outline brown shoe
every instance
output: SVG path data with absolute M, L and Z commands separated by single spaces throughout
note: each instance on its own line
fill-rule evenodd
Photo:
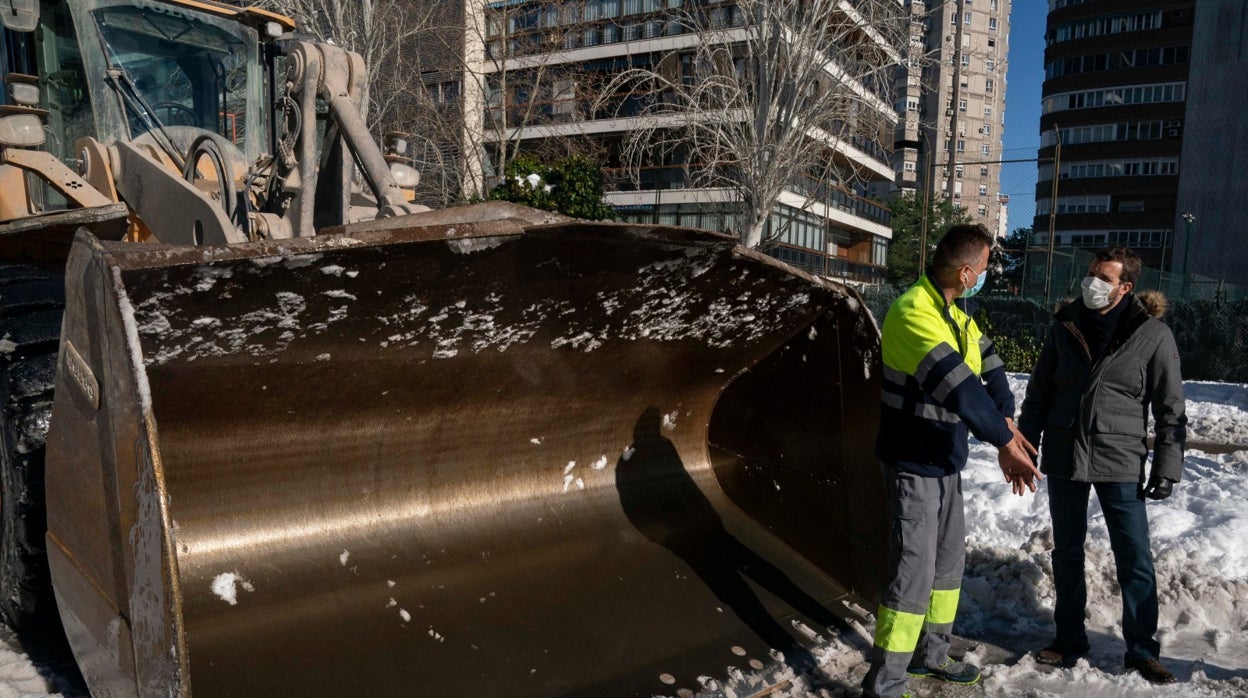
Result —
M 1148 682 L 1156 684 L 1168 684 L 1177 682 L 1177 678 L 1156 659 L 1130 659 L 1126 661 L 1126 667 L 1139 672 Z
M 1089 653 L 1090 647 L 1086 642 L 1080 643 L 1071 643 L 1055 640 L 1046 647 L 1036 652 L 1035 657 L 1038 662 L 1043 664 L 1068 668 L 1074 667 L 1078 659 Z

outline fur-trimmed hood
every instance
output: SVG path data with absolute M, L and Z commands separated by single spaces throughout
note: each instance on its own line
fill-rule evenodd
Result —
M 1135 294 L 1144 306 L 1151 316 L 1157 319 L 1162 319 L 1168 310 L 1168 300 L 1163 292 L 1156 290 L 1144 290 Z

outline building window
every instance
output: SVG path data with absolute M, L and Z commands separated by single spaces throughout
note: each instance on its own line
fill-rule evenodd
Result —
M 1144 201 L 1123 201 L 1118 203 L 1118 211 L 1125 213 L 1129 212 L 1134 213 L 1140 213 L 1145 211 Z
M 968 101 L 964 99 L 959 99 L 959 112 L 966 112 L 968 107 Z
M 1124 68 L 1188 64 L 1190 48 L 1186 46 L 1170 46 L 1132 49 L 1079 56 L 1051 61 L 1045 67 L 1046 79 L 1088 72 L 1115 70 Z
M 903 164 L 903 170 L 907 172 L 916 172 L 916 163 L 908 161 Z
M 965 152 L 965 140 L 958 139 L 957 144 L 957 152 Z
M 1168 240 L 1167 231 L 1163 230 L 1125 231 L 1117 230 L 1108 232 L 1108 243 L 1134 247 L 1166 247 Z
M 1072 234 L 1065 236 L 1068 245 L 1079 247 L 1100 247 L 1104 245 L 1106 236 L 1104 233 L 1095 233 L 1093 234 Z
M 1175 83 L 1123 86 L 1064 93 L 1045 97 L 1043 101 L 1043 113 L 1047 114 L 1059 111 L 1136 104 L 1174 102 L 1184 102 L 1186 83 Z
M 971 12 L 966 12 L 964 15 L 964 25 L 969 27 L 972 23 L 972 19 L 973 15 Z
M 988 186 L 985 184 L 980 184 L 978 187 L 978 192 L 979 196 L 987 196 L 988 192 Z
M 1182 120 L 1165 121 L 1154 120 L 1134 123 L 1119 123 L 1103 124 L 1066 128 L 1061 129 L 1060 134 L 1061 144 L 1066 145 L 1101 142 L 1158 139 L 1172 134 L 1176 136 L 1181 133 Z M 1052 130 L 1042 133 L 1042 146 L 1046 147 L 1056 145 L 1059 134 Z
M 1086 213 L 1099 213 L 1108 212 L 1110 195 L 1091 195 L 1083 196 L 1059 197 L 1057 205 L 1057 214 Z M 1048 212 L 1048 200 L 1045 200 L 1045 213 Z M 1037 209 L 1039 212 L 1041 200 L 1037 199 Z
M 980 151 L 982 156 L 989 156 L 991 153 L 991 148 L 988 144 L 983 144 Z
M 995 86 L 995 80 L 991 78 L 987 78 L 985 82 L 985 93 L 993 93 Z
M 1178 171 L 1178 158 L 1172 158 L 1083 161 L 1064 164 L 1061 169 L 1060 178 L 1064 179 L 1069 178 L 1076 179 L 1105 177 L 1175 175 Z M 1038 171 L 1042 173 L 1047 173 L 1047 177 L 1051 177 L 1052 165 L 1044 165 Z
M 990 17 L 988 23 L 988 29 L 991 31 L 997 31 L 997 19 L 994 17 Z
M 977 208 L 977 212 L 979 216 L 983 217 L 987 215 L 987 205 L 979 205 Z
M 986 68 L 988 72 L 995 72 L 995 59 L 991 58 L 986 58 Z
M 985 119 L 991 119 L 993 115 L 993 107 L 986 104 L 983 108 L 983 114 Z
M 1104 35 L 1140 31 L 1162 27 L 1162 10 L 1156 10 L 1137 13 L 1112 16 L 1105 16 L 1072 22 L 1061 26 L 1045 37 L 1047 44 Z

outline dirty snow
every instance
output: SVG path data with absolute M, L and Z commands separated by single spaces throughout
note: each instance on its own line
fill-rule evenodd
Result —
M 993 448 L 974 442 L 964 480 L 968 527 L 968 559 L 957 629 L 964 636 L 987 640 L 1022 657 L 1005 663 L 985 663 L 983 684 L 973 688 L 946 688 L 915 679 L 911 687 L 917 696 L 951 698 L 958 696 L 1050 697 L 1055 696 L 1108 696 L 1241 698 L 1248 695 L 1248 509 L 1248 395 L 1248 385 L 1189 382 L 1186 386 L 1191 443 L 1206 446 L 1187 450 L 1185 476 L 1170 499 L 1148 504 L 1159 586 L 1163 659 L 1181 679 L 1177 685 L 1154 688 L 1121 668 L 1120 606 L 1103 518 L 1094 497 L 1091 503 L 1088 551 L 1089 627 L 1094 651 L 1074 669 L 1039 668 L 1025 653 L 1043 645 L 1051 632 L 1052 590 L 1048 559 L 1050 540 L 1046 489 L 1025 497 L 1013 497 L 1000 479 Z M 766 694 L 775 698 L 857 697 L 872 627 L 859 625 L 856 631 L 835 634 L 804 626 L 792 628 L 798 636 L 820 636 L 813 653 L 821 668 L 838 686 L 813 687 L 809 675 L 795 675 L 791 669 L 767 669 L 756 660 L 745 660 L 716 678 L 702 677 L 703 695 L 749 697 L 779 686 Z M 38 671 L 12 641 L 0 640 L 0 697 L 37 698 L 54 695 L 68 683 L 48 670 Z M 250 591 L 250 584 L 235 571 L 217 576 L 212 589 L 224 602 L 237 603 L 237 587 Z M 1026 376 L 1011 375 L 1011 383 L 1021 402 Z M 410 614 L 399 608 L 401 621 L 410 623 Z M 971 661 L 981 658 L 983 651 L 971 651 Z
M 723 263 L 722 254 L 707 248 L 678 249 L 674 256 L 636 269 L 633 284 L 596 292 L 594 312 L 586 313 L 563 297 L 540 299 L 517 313 L 497 291 L 446 303 L 424 292 L 409 295 L 401 301 L 362 306 L 360 287 L 320 289 L 304 270 L 347 283 L 359 273 L 314 254 L 254 258 L 247 265 L 197 266 L 185 280 L 180 272 L 167 274 L 168 283 L 135 302 L 135 318 L 148 366 L 234 355 L 270 356 L 286 350 L 292 343 L 327 332 L 333 324 L 352 317 L 360 341 L 375 342 L 382 348 L 421 347 L 440 360 L 489 350 L 504 352 L 513 345 L 530 341 L 539 331 L 549 332 L 549 346 L 555 350 L 593 352 L 611 341 L 699 342 L 720 350 L 757 340 L 811 303 L 810 293 L 762 293 L 753 287 L 771 283 L 743 272 L 725 289 L 714 283 L 690 286 L 689 280 L 714 273 Z M 259 276 L 270 282 L 269 298 L 219 303 L 242 293 Z M 189 304 L 223 308 L 218 317 L 184 317 Z M 336 307 L 324 307 L 313 296 L 343 301 Z M 232 316 L 227 308 L 239 307 Z
M 1147 504 L 1159 587 L 1161 660 L 1181 679 L 1178 684 L 1158 688 L 1122 668 L 1121 605 L 1107 533 L 1099 506 L 1092 496 L 1087 550 L 1088 626 L 1093 651 L 1072 670 L 1038 666 L 1028 654 L 1051 640 L 1053 593 L 1050 558 L 1052 541 L 1046 488 L 1026 497 L 1014 497 L 1002 482 L 994 448 L 974 441 L 963 480 L 968 528 L 968 555 L 956 632 L 971 639 L 992 643 L 1014 653 L 1015 658 L 1003 663 L 984 662 L 985 649 L 972 650 L 967 660 L 984 664 L 983 685 L 974 689 L 939 686 L 930 681 L 911 680 L 913 695 L 946 698 L 981 695 L 1019 698 L 1140 696 L 1144 698 L 1194 696 L 1241 698 L 1248 695 L 1248 507 L 1248 385 L 1189 382 L 1185 383 L 1189 428 L 1184 478 L 1170 499 Z M 824 637 L 813 653 L 836 687 L 813 684 L 810 677 L 785 668 L 743 673 L 739 668 L 702 696 L 747 696 L 788 681 L 790 687 L 767 694 L 783 698 L 857 697 L 873 627 L 859 626 L 862 631 Z M 1028 376 L 1014 373 L 1009 379 L 1020 406 Z
M 671 430 L 675 428 L 678 415 L 678 412 L 675 411 L 668 413 L 663 415 L 661 425 L 664 430 Z

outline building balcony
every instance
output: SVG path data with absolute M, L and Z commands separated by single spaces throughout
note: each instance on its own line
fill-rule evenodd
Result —
M 854 283 L 876 285 L 886 281 L 887 267 L 857 261 L 836 255 L 824 254 L 814 250 L 773 242 L 763 244 L 761 251 L 792 266 L 812 274 Z

